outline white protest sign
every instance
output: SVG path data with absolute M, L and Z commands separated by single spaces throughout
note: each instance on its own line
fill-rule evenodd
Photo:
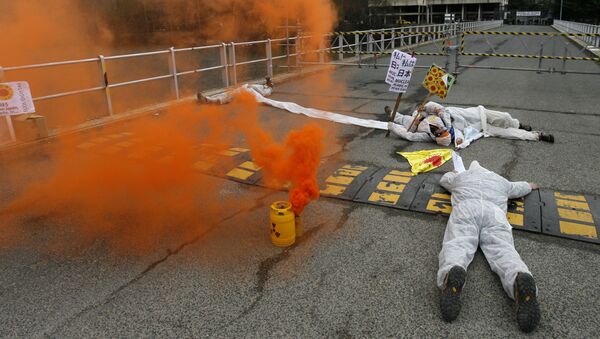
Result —
M 386 79 L 386 83 L 391 84 L 389 91 L 397 93 L 402 93 L 406 92 L 412 76 L 413 69 L 416 63 L 417 59 L 405 53 L 395 50 L 392 55 Z
M 28 83 L 24 81 L 17 82 L 0 83 L 0 116 L 34 113 L 35 109 L 30 89 Z
M 393 84 L 396 77 L 399 69 L 400 69 L 400 61 L 405 58 L 410 58 L 410 55 L 407 54 L 398 50 L 394 50 L 391 57 L 385 82 L 388 84 L 392 85 Z

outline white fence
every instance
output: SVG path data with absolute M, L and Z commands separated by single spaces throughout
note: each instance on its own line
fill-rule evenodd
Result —
M 294 37 L 244 42 L 233 42 L 186 48 L 173 48 L 149 52 L 110 56 L 100 55 L 92 58 L 19 66 L 0 67 L 0 81 L 19 80 L 27 81 L 27 78 L 14 79 L 8 76 L 13 72 L 65 67 L 86 64 L 96 64 L 99 76 L 96 86 L 47 94 L 33 98 L 36 103 L 95 92 L 103 94 L 105 105 L 105 117 L 119 118 L 113 107 L 115 103 L 110 89 L 163 80 L 171 81 L 172 95 L 165 100 L 181 100 L 180 80 L 185 76 L 211 71 L 221 70 L 221 82 L 214 87 L 228 87 L 238 85 L 238 66 L 265 63 L 264 74 L 274 76 L 274 60 L 287 59 L 286 71 L 302 65 L 301 59 L 303 55 L 311 53 L 321 53 L 320 61 L 324 63 L 324 53 L 339 52 L 339 58 L 343 60 L 345 51 L 349 49 L 354 52 L 366 51 L 370 52 L 387 50 L 402 46 L 410 46 L 438 39 L 445 36 L 458 34 L 462 31 L 485 30 L 502 26 L 502 21 L 481 21 L 446 24 L 403 27 L 329 34 L 324 36 L 322 45 L 317 51 L 302 51 L 302 37 Z M 160 55 L 167 58 L 169 73 L 119 82 L 111 82 L 110 69 L 107 64 L 116 60 L 133 59 Z M 182 53 L 203 50 L 211 50 L 219 55 L 219 62 L 215 66 L 183 70 L 178 69 L 179 57 Z M 264 48 L 265 56 L 242 61 L 237 60 L 236 48 L 248 46 Z M 9 133 L 7 140 L 3 140 L 0 132 L 0 144 L 16 141 L 11 116 L 0 120 L 0 129 L 7 129 Z M 279 44 L 281 54 L 274 54 L 273 44 Z M 82 125 L 68 126 L 67 130 L 80 128 Z M 56 134 L 56 131 L 50 131 L 50 135 Z M 354 38 L 350 42 L 349 35 Z
M 553 26 L 559 30 L 565 32 L 569 33 L 590 34 L 600 34 L 600 25 L 594 25 L 582 23 L 567 21 L 558 20 L 554 20 Z M 579 39 L 596 48 L 600 48 L 600 37 L 596 36 L 596 37 L 587 36 L 589 37 L 579 37 Z

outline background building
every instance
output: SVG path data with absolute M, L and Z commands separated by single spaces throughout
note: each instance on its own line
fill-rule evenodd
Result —
M 412 24 L 443 23 L 447 17 L 453 17 L 455 21 L 499 20 L 504 18 L 504 14 L 505 7 L 508 3 L 508 0 L 369 0 L 368 4 L 369 12 L 369 18 L 371 26 L 396 26 L 400 24 Z M 446 16 L 446 14 L 453 14 L 453 16 Z

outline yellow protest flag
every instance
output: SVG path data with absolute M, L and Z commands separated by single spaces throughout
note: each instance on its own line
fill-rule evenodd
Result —
M 426 75 L 422 84 L 431 94 L 434 94 L 443 99 L 444 99 L 455 81 L 454 77 L 446 72 L 441 68 L 434 64 L 433 64 L 428 71 Z
M 397 152 L 402 156 L 407 159 L 411 166 L 411 170 L 413 174 L 418 175 L 416 174 L 427 172 L 439 167 L 451 158 L 452 154 L 452 149 L 435 149 L 433 150 L 427 150 L 412 152 Z

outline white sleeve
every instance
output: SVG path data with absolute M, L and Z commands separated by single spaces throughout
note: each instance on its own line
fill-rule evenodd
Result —
M 432 140 L 429 134 L 421 132 L 408 132 L 404 126 L 389 122 L 388 125 L 388 129 L 393 133 L 399 137 L 403 139 L 415 142 L 431 142 Z
M 440 113 L 439 117 L 441 118 L 446 128 L 449 129 L 452 127 L 452 123 L 450 114 L 445 110 L 443 110 L 442 113 Z
M 508 198 L 510 199 L 514 199 L 522 197 L 528 194 L 532 191 L 531 187 L 528 182 L 521 181 L 519 182 L 510 182 L 509 180 L 509 187 Z
M 440 181 L 440 185 L 446 189 L 447 191 L 452 192 L 453 184 L 454 179 L 455 179 L 458 174 L 459 173 L 452 171 L 454 172 L 448 172 L 441 177 Z
M 455 134 L 454 141 L 454 146 L 456 147 L 460 146 L 457 144 L 457 140 L 460 139 L 462 140 L 462 144 L 463 142 L 464 144 L 465 140 L 463 133 L 459 130 L 460 129 L 454 128 L 454 136 Z

